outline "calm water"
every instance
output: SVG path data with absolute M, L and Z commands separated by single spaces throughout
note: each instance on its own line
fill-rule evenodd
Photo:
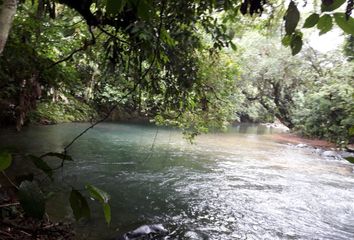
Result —
M 92 203 L 91 207 L 94 212 L 92 219 L 88 222 L 78 224 L 78 231 L 82 239 L 106 239 L 145 224 L 163 223 L 171 231 L 170 239 L 209 239 L 213 240 L 250 239 L 354 239 L 354 180 L 353 165 L 344 161 L 326 160 L 306 149 L 300 149 L 273 141 L 271 130 L 261 126 L 249 126 L 245 125 L 232 129 L 227 133 L 217 133 L 205 135 L 197 138 L 196 144 L 191 145 L 183 139 L 178 131 L 151 126 L 106 123 L 98 126 L 82 137 L 69 151 L 76 161 L 68 164 L 57 175 L 57 187 L 70 189 L 69 184 L 83 190 L 84 183 L 91 183 L 109 192 L 112 197 L 111 204 L 113 216 L 110 228 L 105 225 L 100 207 Z M 31 127 L 18 134 L 8 130 L 1 130 L 0 145 L 16 145 L 27 151 L 39 154 L 49 151 L 61 151 L 64 145 L 86 125 L 82 124 L 61 124 L 63 125 Z M 72 218 L 70 209 L 62 206 L 69 196 L 63 193 L 57 195 L 48 205 L 49 211 L 53 217 Z

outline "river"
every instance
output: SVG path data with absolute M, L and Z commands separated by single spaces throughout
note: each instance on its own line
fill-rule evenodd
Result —
M 56 174 L 55 188 L 70 190 L 69 184 L 81 190 L 87 182 L 111 193 L 112 222 L 109 228 L 105 225 L 101 208 L 90 201 L 93 215 L 90 221 L 78 223 L 76 227 L 80 238 L 93 240 L 109 239 L 144 224 L 162 223 L 170 232 L 170 239 L 205 239 L 218 240 L 247 239 L 354 239 L 354 180 L 353 165 L 345 161 L 325 159 L 309 150 L 275 142 L 272 137 L 277 131 L 258 125 L 243 125 L 231 128 L 227 133 L 213 133 L 197 137 L 195 144 L 191 144 L 184 140 L 179 131 L 166 128 L 158 128 L 152 125 L 103 123 L 91 130 L 74 144 L 68 151 L 76 161 L 65 165 L 64 169 Z M 66 144 L 88 124 L 71 123 L 49 126 L 32 126 L 19 133 L 8 130 L 1 130 L 1 145 L 15 145 L 24 151 L 40 154 L 49 151 L 61 151 Z M 48 212 L 53 218 L 72 219 L 67 192 L 63 190 L 48 203 Z

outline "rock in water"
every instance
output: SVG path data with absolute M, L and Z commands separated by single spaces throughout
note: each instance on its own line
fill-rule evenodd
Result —
M 141 226 L 134 230 L 126 233 L 115 239 L 118 240 L 133 240 L 147 236 L 152 235 L 166 235 L 168 232 L 163 226 L 162 224 L 155 224 L 151 225 L 145 225 Z
M 334 151 L 324 151 L 322 154 L 322 156 L 326 157 L 339 158 L 339 155 Z

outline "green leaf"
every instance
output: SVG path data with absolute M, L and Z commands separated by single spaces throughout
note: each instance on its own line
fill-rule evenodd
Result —
M 321 9 L 322 12 L 329 12 L 334 10 L 338 8 L 346 2 L 346 0 L 322 0 Z
M 111 209 L 109 204 L 105 203 L 103 203 L 103 208 L 105 219 L 108 225 L 109 223 L 110 225 L 111 219 Z
M 231 41 L 230 40 L 230 45 L 233 51 L 237 51 L 237 46 Z
M 318 19 L 317 27 L 320 31 L 320 35 L 326 33 L 331 30 L 333 26 L 332 17 L 330 15 L 326 14 L 322 16 Z
M 104 214 L 106 222 L 109 224 L 110 224 L 111 218 L 111 211 L 110 207 L 108 203 L 110 199 L 110 198 L 109 194 L 102 190 L 92 185 L 88 184 L 87 183 L 86 188 L 89 192 L 91 197 L 98 201 L 102 204 Z
M 87 183 L 86 188 L 89 192 L 91 197 L 97 200 L 101 203 L 108 203 L 110 199 L 110 195 L 106 192 L 92 185 L 88 184 Z
M 53 179 L 53 171 L 51 167 L 42 159 L 36 156 L 32 155 L 28 155 L 28 156 L 32 161 L 38 169 L 42 170 L 52 181 Z
M 285 30 L 287 35 L 289 35 L 294 32 L 298 23 L 300 18 L 300 14 L 297 8 L 297 7 L 293 1 L 292 0 L 289 4 L 286 14 L 284 17 L 285 21 Z
M 64 28 L 62 31 L 63 37 L 68 37 L 74 35 L 74 34 L 76 31 L 76 29 L 74 28 Z
M 352 136 L 354 136 L 354 126 L 353 126 L 351 127 L 350 127 L 349 131 L 349 135 Z
M 312 14 L 306 19 L 304 24 L 303 27 L 304 28 L 311 28 L 316 25 L 319 19 L 319 14 L 314 13 Z
M 0 171 L 2 171 L 6 169 L 10 166 L 12 162 L 12 158 L 11 154 L 5 151 L 0 151 Z
M 345 159 L 350 162 L 353 163 L 354 163 L 354 157 L 346 157 Z
M 334 17 L 335 21 L 337 24 L 345 33 L 350 34 L 354 36 L 354 20 L 353 18 L 349 16 L 349 18 L 347 21 L 345 13 L 334 13 Z
M 291 40 L 291 35 L 285 35 L 282 39 L 282 41 L 281 41 L 283 45 L 287 47 L 288 46 L 290 46 Z
M 120 13 L 123 9 L 127 2 L 127 0 L 107 0 L 106 3 L 106 10 L 109 16 L 110 15 L 115 15 Z
M 72 157 L 69 155 L 62 153 L 53 152 L 49 152 L 41 156 L 42 158 L 45 157 L 49 156 L 52 157 L 56 157 L 63 160 L 69 161 L 73 161 Z
M 77 221 L 83 218 L 87 218 L 86 219 L 90 218 L 90 209 L 86 200 L 78 190 L 72 189 L 69 200 L 74 216 Z
M 171 36 L 166 30 L 167 29 L 163 28 L 161 30 L 161 38 L 164 42 L 170 46 L 174 46 L 175 45 L 175 41 Z
M 45 199 L 43 194 L 38 185 L 35 182 L 23 181 L 19 187 L 19 190 L 18 195 L 21 206 L 27 215 L 34 218 L 41 219 L 43 216 L 45 212 Z
M 300 52 L 302 48 L 302 46 L 303 44 L 301 35 L 297 34 L 294 34 L 291 39 L 290 46 L 292 53 L 293 56 Z

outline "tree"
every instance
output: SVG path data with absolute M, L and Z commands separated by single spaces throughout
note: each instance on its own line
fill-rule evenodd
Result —
M 110 26 L 131 36 L 131 24 L 144 22 L 147 23 L 145 27 L 150 31 L 156 27 L 160 21 L 166 23 L 165 20 L 171 21 L 173 16 L 173 22 L 177 22 L 186 26 L 190 25 L 199 24 L 209 33 L 215 38 L 217 46 L 222 46 L 226 37 L 224 29 L 225 25 L 219 23 L 210 13 L 224 11 L 228 12 L 228 17 L 233 18 L 238 15 L 239 10 L 243 14 L 261 14 L 268 6 L 272 9 L 268 18 L 273 18 L 275 9 L 273 2 L 267 2 L 263 0 L 249 1 L 230 0 L 216 1 L 194 1 L 192 0 L 180 2 L 165 0 L 161 1 L 134 0 L 130 1 L 122 0 L 118 1 L 112 0 L 104 1 L 82 0 L 78 1 L 62 0 L 57 1 L 73 9 L 82 16 L 90 27 L 94 26 L 100 28 Z M 323 1 L 321 5 L 321 15 L 314 13 L 306 19 L 304 26 L 306 28 L 317 26 L 323 34 L 332 28 L 332 17 L 339 26 L 346 33 L 353 34 L 353 19 L 350 17 L 353 5 L 351 0 L 347 0 L 347 7 L 345 13 L 336 12 L 332 14 L 332 12 L 344 4 L 346 0 L 333 0 L 329 1 Z M 300 13 L 295 2 L 291 1 L 284 16 L 286 36 L 284 40 L 291 48 L 294 55 L 301 49 L 302 43 L 302 33 L 296 28 L 300 19 Z M 2 3 L 2 10 L 0 14 L 0 19 L 4 19 L 1 25 L 4 32 L 8 32 L 12 22 L 12 18 L 16 9 L 16 1 L 7 0 Z M 38 0 L 39 9 L 48 11 L 53 17 L 56 11 L 55 2 L 48 0 Z M 164 19 L 162 19 L 164 13 L 166 13 Z M 2 40 L 6 41 L 6 37 Z
M 277 118 L 285 125 L 306 136 L 326 139 L 341 146 L 345 146 L 353 141 L 352 137 L 354 124 L 353 119 L 353 79 L 353 62 L 348 59 L 348 50 L 343 52 L 337 50 L 325 53 L 318 52 L 309 46 L 306 46 L 306 50 L 291 58 L 291 53 L 280 45 L 276 38 L 248 32 L 240 41 L 238 55 L 235 60 L 240 66 L 241 75 L 236 87 L 247 97 L 240 114 L 252 115 L 254 110 L 254 102 L 259 103 L 267 113 Z M 259 116 L 263 109 L 258 109 Z
M 346 62 L 343 58 L 341 62 L 332 61 L 332 63 L 323 67 L 326 73 L 318 77 L 314 85 L 296 99 L 296 103 L 293 118 L 295 123 L 296 129 L 306 136 L 323 138 L 333 142 L 340 146 L 344 146 L 353 142 L 353 134 L 352 130 L 354 125 L 354 110 L 353 106 L 354 96 L 354 78 L 353 73 L 354 67 L 353 62 Z M 330 56 L 326 56 L 330 59 L 335 59 L 337 54 Z
M 258 34 L 247 34 L 241 44 L 242 49 L 240 50 L 238 59 L 241 69 L 241 75 L 240 88 L 248 100 L 259 102 L 269 113 L 277 118 L 286 126 L 290 128 L 294 128 L 294 123 L 292 117 L 292 111 L 294 107 L 294 99 L 297 94 L 305 88 L 305 84 L 311 83 L 314 77 L 310 81 L 309 77 L 311 70 L 301 60 L 299 56 L 291 57 L 291 53 L 286 49 L 274 38 L 263 37 Z
M 0 6 L 0 57 L 2 53 L 6 43 L 10 30 L 17 7 L 17 0 L 3 0 L 1 5 Z
M 266 12 L 271 19 L 275 12 L 277 16 L 283 15 L 283 9 L 287 8 L 285 15 L 285 35 L 282 42 L 291 48 L 293 54 L 298 53 L 302 46 L 302 35 L 298 25 L 300 21 L 300 13 L 296 4 L 292 0 L 286 8 L 281 4 L 281 10 L 274 7 L 275 3 L 262 1 L 238 1 L 234 0 L 214 1 L 149 1 L 145 0 L 119 1 L 110 0 L 106 1 L 83 0 L 77 1 L 61 0 L 57 2 L 46 0 L 19 3 L 19 9 L 23 8 L 33 14 L 27 18 L 33 20 L 29 34 L 22 34 L 25 41 L 29 42 L 28 46 L 40 57 L 46 59 L 41 66 L 41 71 L 26 76 L 27 82 L 33 78 L 38 79 L 49 73 L 51 69 L 63 67 L 68 70 L 68 61 L 75 62 L 75 67 L 80 66 L 79 60 L 75 60 L 75 56 L 80 56 L 90 62 L 99 61 L 98 69 L 105 80 L 98 82 L 89 77 L 81 82 L 87 82 L 88 89 L 103 90 L 108 79 L 111 85 L 120 90 L 121 96 L 134 95 L 130 98 L 139 105 L 143 95 L 152 96 L 156 94 L 164 94 L 164 104 L 155 107 L 154 112 L 163 112 L 170 106 L 179 106 L 175 101 L 183 102 L 188 95 L 197 93 L 196 98 L 202 101 L 206 94 L 195 89 L 202 88 L 198 63 L 198 59 L 202 56 L 202 52 L 208 51 L 213 58 L 222 47 L 237 48 L 232 41 L 234 34 L 228 27 L 227 23 L 240 18 L 240 13 L 245 14 L 256 15 Z M 342 0 L 324 1 L 321 5 L 321 12 L 306 19 L 304 28 L 317 26 L 323 34 L 332 27 L 333 18 L 345 32 L 351 33 L 352 20 L 350 16 L 352 3 L 348 0 L 346 13 L 341 13 L 335 10 L 346 2 Z M 66 27 L 72 18 L 81 18 L 86 22 L 87 31 L 80 30 L 81 34 L 75 42 L 75 48 L 57 46 L 53 43 L 41 43 L 44 39 L 41 34 L 46 24 L 54 27 L 55 22 L 59 23 L 57 33 L 52 32 L 53 36 L 77 31 L 75 27 Z M 40 82 L 40 86 L 47 85 L 52 89 L 61 88 L 66 84 L 60 80 L 51 83 L 48 77 L 48 84 L 45 80 Z M 22 125 L 26 107 L 19 107 L 20 125 Z M 279 111 L 286 115 L 284 104 L 278 99 Z M 78 91 L 63 88 L 63 92 L 71 91 L 73 95 L 78 95 Z M 56 49 L 68 55 L 58 54 L 49 49 Z M 274 89 L 279 89 L 275 83 Z M 43 44 L 39 48 L 38 43 Z M 6 22 L 7 26 L 11 23 Z M 35 96 L 32 101 L 36 100 Z

